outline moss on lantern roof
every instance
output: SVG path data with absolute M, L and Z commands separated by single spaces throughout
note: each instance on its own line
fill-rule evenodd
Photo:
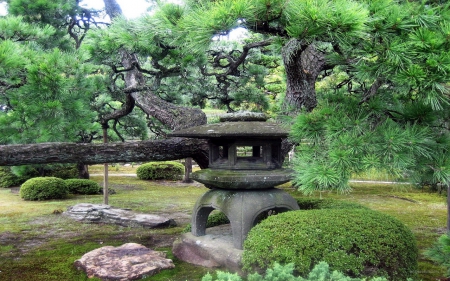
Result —
M 287 137 L 289 133 L 289 130 L 285 128 L 280 124 L 271 122 L 265 122 L 269 117 L 263 113 L 247 112 L 238 112 L 234 113 L 229 113 L 219 116 L 221 123 L 209 124 L 187 128 L 170 133 L 169 136 L 176 137 L 205 138 L 238 138 L 242 137 L 261 138 L 280 138 Z
M 173 132 L 168 135 L 175 137 L 205 138 L 234 138 L 245 137 L 268 138 L 274 138 L 287 137 L 289 132 L 287 129 L 283 128 L 281 124 L 255 121 L 249 122 L 225 122 L 203 125 L 189 128 Z

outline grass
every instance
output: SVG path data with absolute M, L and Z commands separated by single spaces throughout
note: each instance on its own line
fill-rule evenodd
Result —
M 171 254 L 171 244 L 181 233 L 189 219 L 181 220 L 182 224 L 173 228 L 152 230 L 140 228 L 132 228 L 110 225 L 83 224 L 74 222 L 56 213 L 78 203 L 102 203 L 103 197 L 99 195 L 83 196 L 71 196 L 67 199 L 38 202 L 23 201 L 9 189 L 0 189 L 0 280 L 29 280 L 38 281 L 61 280 L 88 280 L 87 276 L 73 267 L 73 262 L 87 252 L 106 245 L 118 246 L 130 242 L 136 242 L 156 250 L 167 252 L 169 258 L 173 259 L 176 266 L 174 270 L 166 270 L 156 275 L 142 280 L 199 280 L 209 269 L 194 266 L 178 260 Z M 424 250 L 430 247 L 445 230 L 446 220 L 446 196 L 418 189 L 405 185 L 374 184 L 352 183 L 353 191 L 348 194 L 340 194 L 325 192 L 314 194 L 315 198 L 330 198 L 358 203 L 395 217 L 404 222 L 415 234 L 421 255 L 419 261 L 419 276 L 423 281 L 434 280 L 443 276 L 444 270 L 436 266 L 422 255 Z M 127 176 L 111 176 L 109 179 L 110 187 L 115 189 L 118 193 L 110 196 L 110 205 L 123 208 L 130 208 L 138 212 L 164 215 L 179 214 L 190 215 L 195 202 L 200 195 L 207 191 L 203 186 L 183 184 L 176 182 L 150 182 Z M 281 186 L 295 198 L 302 197 L 289 183 Z M 134 173 L 136 166 L 119 166 L 117 173 Z M 99 165 L 90 168 L 91 174 L 103 173 L 103 166 Z M 90 178 L 100 183 L 103 179 L 101 175 Z

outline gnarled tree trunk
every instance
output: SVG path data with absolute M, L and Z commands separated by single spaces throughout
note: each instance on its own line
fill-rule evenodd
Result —
M 289 115 L 295 115 L 302 109 L 310 111 L 316 107 L 317 103 L 315 85 L 319 73 L 325 69 L 327 65 L 326 64 L 325 55 L 314 47 L 314 45 L 310 44 L 308 45 L 296 39 L 292 39 L 282 48 L 282 53 L 287 79 L 287 86 L 285 99 L 282 108 L 284 112 Z

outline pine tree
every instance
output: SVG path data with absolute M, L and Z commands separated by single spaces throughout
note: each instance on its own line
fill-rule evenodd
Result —
M 348 181 L 352 174 L 371 169 L 384 169 L 396 178 L 406 178 L 418 184 L 449 185 L 448 141 L 449 49 L 449 4 L 430 1 L 354 1 L 350 0 L 330 1 L 325 0 L 315 1 L 235 1 L 225 0 L 221 1 L 202 1 L 192 7 L 180 23 L 184 31 L 182 35 L 186 47 L 199 52 L 203 51 L 213 37 L 239 27 L 245 27 L 250 31 L 268 36 L 274 43 L 279 43 L 287 80 L 286 96 L 281 107 L 282 113 L 296 117 L 292 130 L 291 140 L 298 144 L 295 183 L 305 194 L 318 190 L 338 190 L 344 192 L 349 190 Z

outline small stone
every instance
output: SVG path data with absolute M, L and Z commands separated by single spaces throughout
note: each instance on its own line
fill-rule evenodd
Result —
M 108 246 L 102 247 L 87 253 L 73 263 L 77 269 L 85 271 L 89 278 L 96 277 L 104 281 L 111 280 L 124 281 L 140 279 L 147 276 L 152 276 L 165 269 L 172 269 L 175 267 L 172 260 L 165 258 L 166 254 L 162 252 L 154 251 L 142 245 L 135 243 L 128 243 L 118 247 Z

